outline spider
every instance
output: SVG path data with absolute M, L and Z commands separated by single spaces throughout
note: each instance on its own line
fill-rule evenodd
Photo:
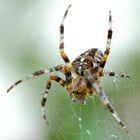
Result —
M 60 54 L 65 63 L 66 64 L 61 64 L 54 67 L 50 68 L 41 69 L 32 73 L 30 73 L 26 75 L 22 78 L 14 83 L 13 85 L 8 88 L 7 92 L 8 92 L 21 83 L 32 78 L 36 76 L 38 76 L 55 71 L 58 71 L 63 73 L 65 77 L 65 80 L 60 77 L 56 75 L 51 75 L 47 81 L 45 92 L 42 97 L 41 100 L 41 110 L 43 117 L 44 120 L 48 123 L 45 111 L 45 107 L 49 91 L 50 90 L 52 81 L 55 81 L 60 85 L 65 88 L 73 101 L 81 104 L 85 104 L 86 102 L 87 97 L 94 95 L 98 95 L 100 99 L 103 104 L 112 115 L 114 118 L 119 124 L 127 133 L 129 132 L 127 128 L 123 122 L 121 120 L 115 111 L 112 105 L 106 95 L 101 84 L 100 83 L 100 77 L 107 76 L 115 76 L 124 78 L 128 78 L 130 77 L 124 74 L 120 74 L 113 72 L 105 72 L 104 69 L 108 56 L 109 56 L 111 43 L 112 35 L 113 31 L 112 30 L 112 18 L 111 11 L 109 11 L 109 27 L 107 35 L 107 39 L 106 48 L 104 52 L 101 51 L 97 48 L 93 48 L 88 50 L 80 55 L 71 63 L 67 55 L 64 50 L 64 23 L 69 10 L 71 6 L 71 3 L 66 10 L 63 16 L 62 21 L 60 25 L 60 45 L 59 43 Z

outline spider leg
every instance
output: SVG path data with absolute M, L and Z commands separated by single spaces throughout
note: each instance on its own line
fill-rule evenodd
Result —
M 7 89 L 7 92 L 11 91 L 11 90 L 21 83 L 34 77 L 37 76 L 44 75 L 42 74 L 49 73 L 55 71 L 60 71 L 62 68 L 62 66 L 60 65 L 57 66 L 52 68 L 41 69 L 36 71 L 32 73 L 30 73 L 24 76 L 24 77 L 17 81 Z
M 69 63 L 70 62 L 68 57 L 64 51 L 64 24 L 66 17 L 68 13 L 68 11 L 71 6 L 70 4 L 64 14 L 60 27 L 60 47 L 59 45 L 60 49 L 60 52 L 61 56 L 66 63 Z
M 65 87 L 65 80 L 64 80 L 57 76 L 53 75 L 52 74 L 48 80 L 47 79 L 47 83 L 46 87 L 45 92 L 42 97 L 41 100 L 41 110 L 44 121 L 45 120 L 48 124 L 45 112 L 45 107 L 48 95 L 49 91 L 49 90 L 51 87 L 52 80 L 57 82 L 58 83 L 62 86 Z
M 70 61 L 67 55 L 64 50 L 64 23 L 67 15 L 70 7 L 71 7 L 71 3 L 66 10 L 63 17 L 60 27 L 60 45 L 59 45 L 61 57 L 62 57 L 66 64 L 65 71 L 66 79 L 67 83 L 70 83 L 72 78 L 71 70 L 71 66 Z
M 112 76 L 125 78 L 129 78 L 131 77 L 125 74 L 112 72 L 104 72 L 103 71 L 102 76 Z
M 104 67 L 107 60 L 108 56 L 110 52 L 110 48 L 112 36 L 113 31 L 112 30 L 112 18 L 111 11 L 109 11 L 109 26 L 107 38 L 106 50 L 105 50 L 102 58 L 100 62 L 100 66 L 99 70 L 100 68 L 100 73 L 102 73 Z
M 112 112 L 112 115 L 114 118 L 126 132 L 129 133 L 128 129 L 127 128 L 123 122 L 121 120 L 115 111 L 113 107 L 105 94 L 103 89 L 102 86 L 101 87 L 99 81 L 93 79 L 93 78 L 89 70 L 88 69 L 84 71 L 85 78 L 87 82 L 87 84 L 90 88 L 94 88 L 97 94 L 100 98 L 100 99 L 104 106 L 108 109 L 111 114 Z
M 101 86 L 97 86 L 96 88 L 98 92 L 98 94 L 100 97 L 101 101 L 106 108 L 107 108 L 110 113 L 112 113 L 112 115 L 114 118 L 126 132 L 129 133 L 129 131 L 125 125 L 121 120 L 118 115 L 115 111 L 113 107 L 105 94 L 104 91 Z

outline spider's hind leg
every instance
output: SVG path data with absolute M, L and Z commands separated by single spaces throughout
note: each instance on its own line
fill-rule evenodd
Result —
M 97 79 L 97 82 L 94 78 L 93 80 L 93 77 L 88 69 L 84 71 L 85 78 L 87 82 L 88 86 L 92 87 L 94 90 L 95 88 L 95 90 L 97 94 L 100 98 L 100 99 L 103 104 L 113 116 L 114 118 L 126 132 L 129 133 L 128 129 L 127 128 L 123 122 L 121 120 L 115 111 L 113 107 L 107 97 L 101 85 L 100 84 L 100 83 Z
M 45 107 L 48 95 L 49 91 L 51 87 L 52 80 L 57 82 L 58 83 L 62 86 L 65 87 L 65 80 L 64 80 L 61 78 L 57 76 L 53 75 L 51 75 L 47 82 L 45 93 L 43 95 L 41 99 L 41 110 L 43 118 L 46 122 L 47 123 L 48 123 L 45 112 Z
M 113 107 L 105 94 L 102 88 L 103 87 L 98 87 L 100 88 L 99 91 L 100 91 L 99 94 L 101 101 L 103 104 L 108 110 L 112 115 L 114 118 L 126 132 L 129 133 L 129 131 L 125 125 L 121 120 L 118 115 L 115 111 Z

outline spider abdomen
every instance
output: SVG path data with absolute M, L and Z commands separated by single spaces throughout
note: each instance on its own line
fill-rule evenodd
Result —
M 93 48 L 91 49 L 90 49 L 78 56 L 72 63 L 74 70 L 78 75 L 83 75 L 83 73 L 85 69 L 89 69 L 91 73 L 95 73 L 97 71 L 100 64 L 101 59 L 103 55 L 103 54 L 99 49 Z

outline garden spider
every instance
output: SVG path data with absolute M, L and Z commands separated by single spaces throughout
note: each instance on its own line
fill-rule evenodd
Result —
M 8 92 L 18 85 L 19 84 L 36 76 L 39 76 L 43 74 L 48 73 L 55 71 L 57 71 L 61 72 L 65 75 L 65 79 L 63 79 L 56 75 L 51 75 L 48 80 L 46 86 L 45 92 L 42 97 L 41 100 L 41 111 L 44 119 L 47 123 L 47 119 L 45 113 L 45 106 L 52 81 L 55 81 L 65 88 L 72 99 L 74 101 L 79 103 L 84 104 L 88 96 L 97 95 L 99 96 L 101 101 L 103 104 L 108 110 L 124 130 L 128 133 L 128 130 L 115 111 L 113 107 L 107 97 L 100 83 L 100 79 L 99 78 L 103 76 L 116 76 L 125 78 L 129 78 L 130 77 L 124 74 L 117 74 L 114 72 L 105 72 L 104 69 L 108 56 L 110 52 L 110 48 L 112 36 L 112 20 L 111 11 L 109 11 L 109 26 L 107 38 L 106 50 L 105 50 L 103 54 L 99 49 L 95 48 L 90 49 L 83 53 L 79 56 L 71 63 L 69 59 L 64 50 L 64 22 L 66 18 L 68 11 L 71 6 L 70 4 L 64 14 L 62 21 L 60 25 L 60 43 L 59 47 L 61 56 L 65 62 L 65 64 L 59 65 L 55 67 L 51 68 L 42 69 L 29 74 L 28 74 L 21 79 L 16 82 L 11 86 L 9 88 L 7 91 Z

